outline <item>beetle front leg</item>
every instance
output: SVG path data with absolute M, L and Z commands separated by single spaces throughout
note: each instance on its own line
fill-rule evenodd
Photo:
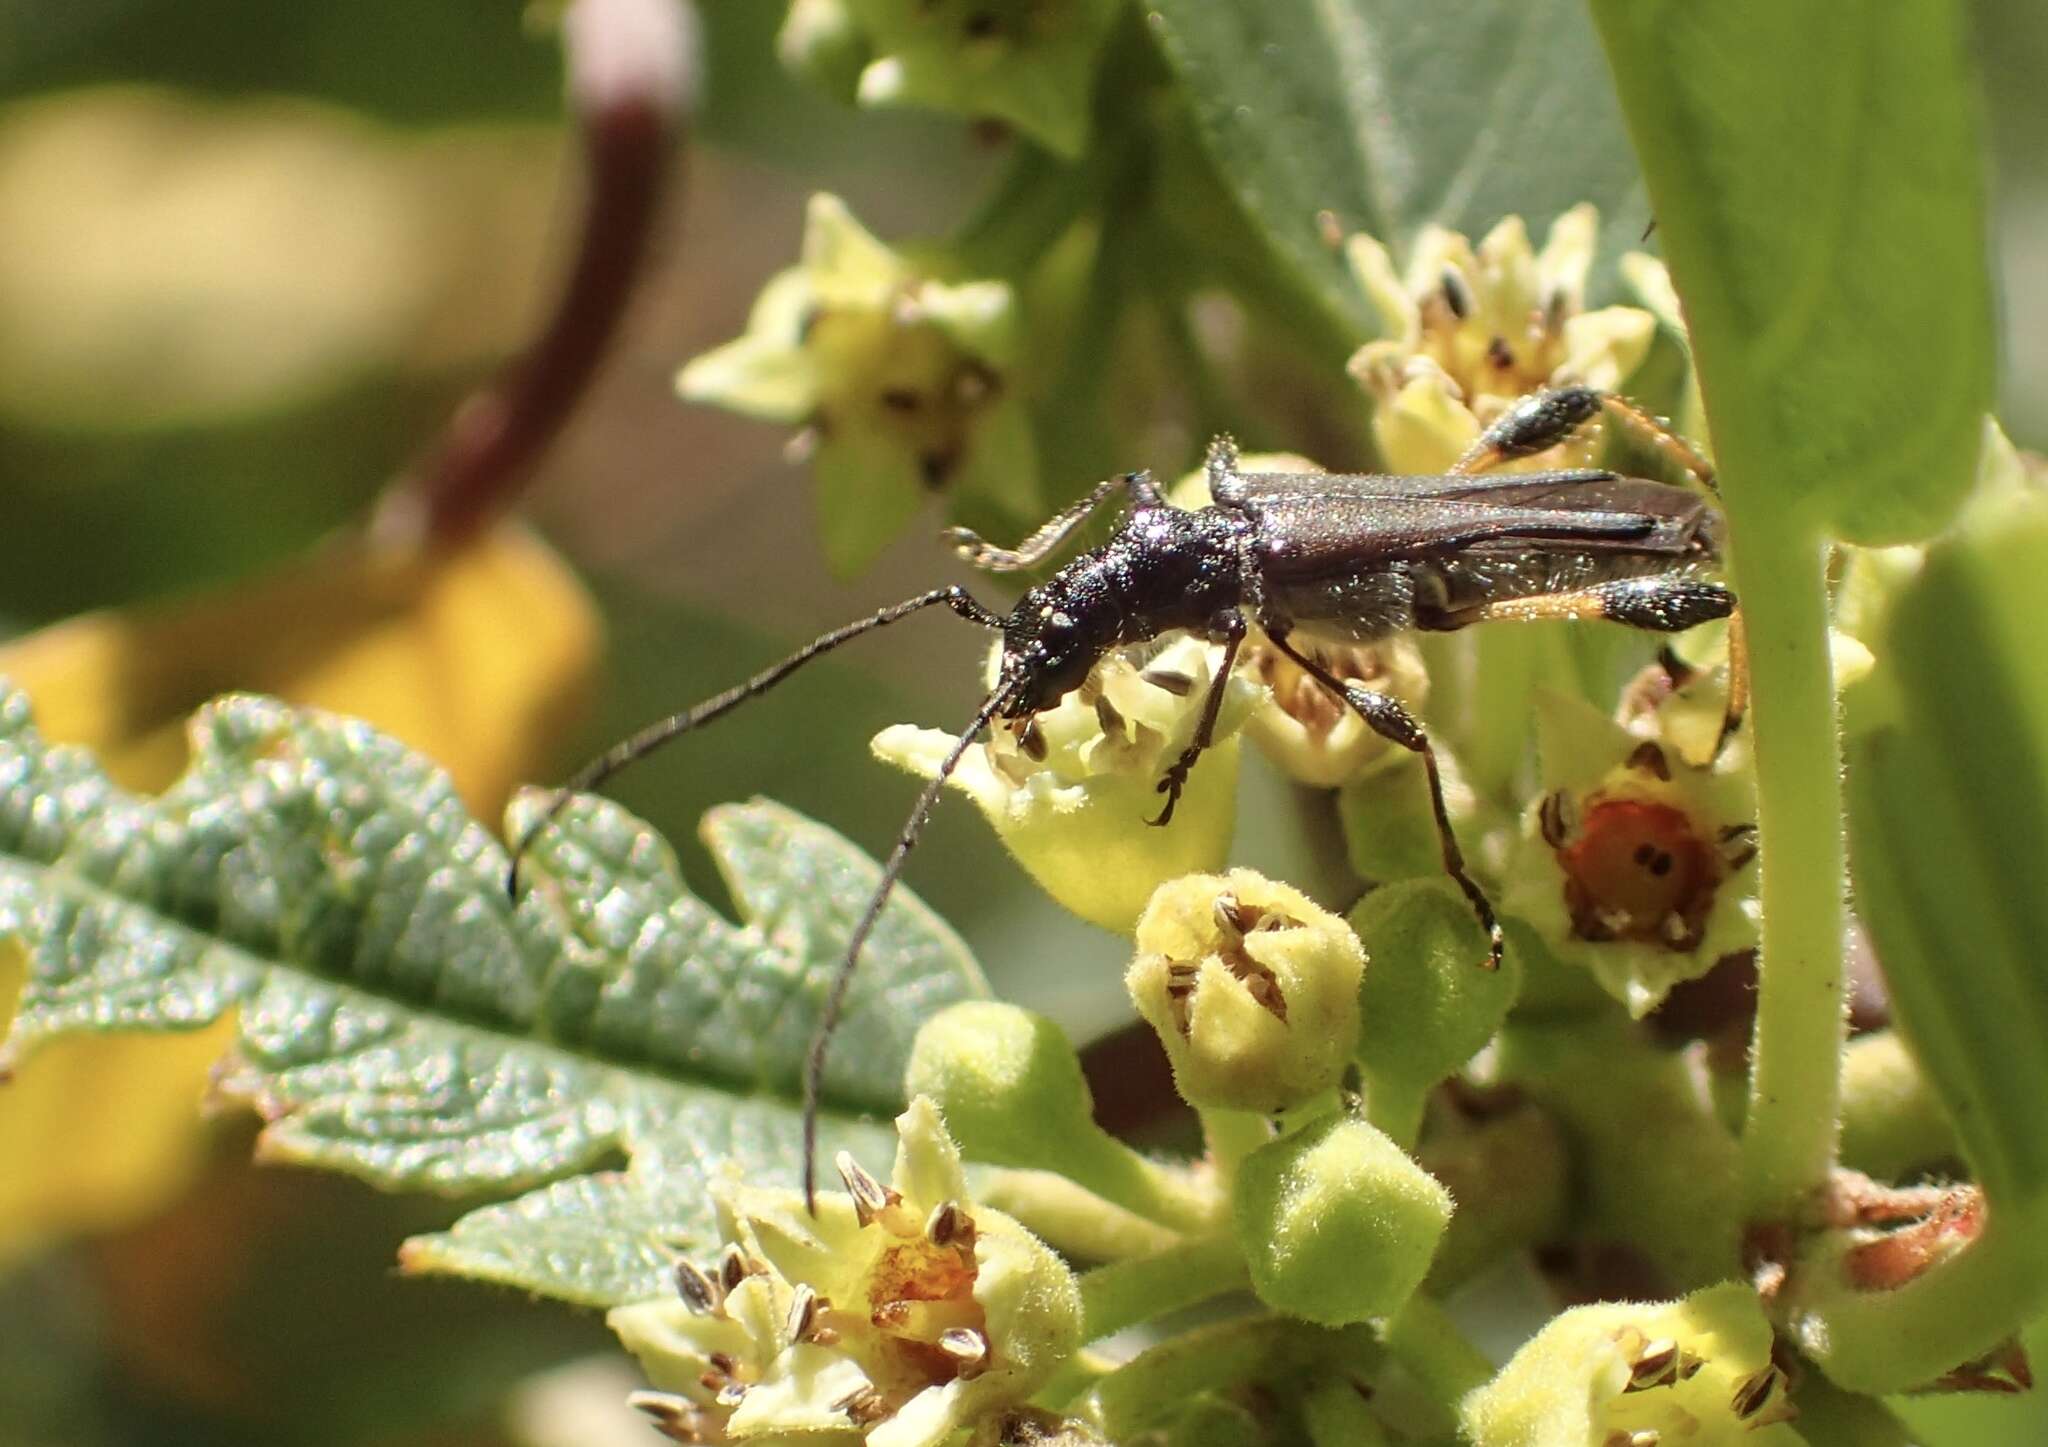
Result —
M 1211 744 L 1223 701 L 1247 628 L 1244 616 L 1235 609 L 1217 619 L 1217 629 L 1224 637 L 1224 653 L 1205 697 L 1202 713 L 1192 740 L 1158 782 L 1157 791 L 1168 795 L 1161 814 L 1147 822 L 1157 828 L 1169 823 L 1193 765 Z
M 1423 727 L 1396 697 L 1341 681 L 1312 659 L 1292 647 L 1272 623 L 1265 624 L 1267 635 L 1279 650 L 1342 699 L 1380 736 L 1419 755 L 1424 765 L 1432 810 L 1439 839 L 1444 870 L 1464 893 L 1488 938 L 1487 969 L 1499 969 L 1504 953 L 1504 936 L 1490 901 L 1469 874 L 1448 816 L 1437 755 Z

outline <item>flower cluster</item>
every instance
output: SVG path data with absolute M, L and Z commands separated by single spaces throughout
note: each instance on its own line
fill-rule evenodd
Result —
M 799 1192 L 725 1183 L 715 1193 L 726 1249 L 713 1270 L 679 1263 L 676 1297 L 617 1308 L 608 1320 L 657 1388 L 634 1399 L 668 1436 L 685 1443 L 864 1443 L 871 1447 L 934 1447 L 969 1429 L 993 1441 L 999 1427 L 1080 1345 L 1081 1303 L 1073 1275 L 1061 1260 L 1013 1219 L 970 1201 L 959 1154 L 933 1104 L 920 1098 L 896 1121 L 900 1142 L 892 1184 L 884 1185 L 843 1154 L 838 1164 L 847 1192 L 820 1194 L 813 1215 Z
M 1429 224 L 1414 239 L 1405 277 L 1397 273 L 1385 245 L 1367 235 L 1354 236 L 1345 248 L 1353 272 L 1380 314 L 1386 334 L 1353 356 L 1349 369 L 1376 404 L 1372 428 L 1383 462 L 1393 472 L 1440 473 L 1460 458 L 1485 427 L 1527 393 L 1569 383 L 1612 391 L 1634 372 L 1648 351 L 1657 323 L 1651 312 L 1629 306 L 1584 309 L 1585 287 L 1597 240 L 1597 212 L 1583 204 L 1558 216 L 1540 253 L 1533 251 L 1522 219 L 1504 218 L 1475 247 L 1461 234 Z M 1577 440 L 1528 464 L 1539 466 L 1580 465 L 1590 458 L 1590 440 Z

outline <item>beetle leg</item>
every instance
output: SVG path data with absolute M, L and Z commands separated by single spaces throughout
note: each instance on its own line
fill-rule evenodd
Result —
M 968 564 L 988 572 L 1019 572 L 1036 566 L 1065 542 L 1116 490 L 1124 491 L 1132 508 L 1163 506 L 1163 498 L 1149 472 L 1125 473 L 1098 483 L 1086 496 L 1046 521 L 1015 550 L 998 548 L 967 527 L 951 527 L 940 534 Z
M 1604 411 L 1674 466 L 1691 476 L 1708 492 L 1717 491 L 1714 469 L 1694 446 L 1658 418 L 1624 396 L 1584 386 L 1570 386 L 1534 392 L 1514 403 L 1480 434 L 1449 470 L 1454 474 L 1477 474 L 1499 463 L 1540 453 L 1565 441 L 1592 418 Z
M 1153 826 L 1164 826 L 1170 821 L 1191 769 L 1200 756 L 1211 744 L 1223 701 L 1239 651 L 1247 632 L 1247 625 L 1242 612 L 1232 609 L 1217 619 L 1217 627 L 1224 637 L 1224 653 L 1204 700 L 1203 710 L 1195 732 L 1189 744 L 1158 782 L 1157 791 L 1168 795 L 1161 814 L 1149 821 Z
M 1705 622 L 1731 616 L 1736 602 L 1725 587 L 1688 577 L 1653 576 L 1607 581 L 1578 590 L 1497 601 L 1455 611 L 1419 615 L 1416 626 L 1433 631 L 1456 629 L 1486 621 L 1602 618 L 1646 631 L 1681 632 Z
M 1498 969 L 1503 959 L 1504 937 L 1491 903 L 1468 873 L 1447 813 L 1437 755 L 1423 728 L 1396 697 L 1342 681 L 1286 641 L 1286 629 L 1268 620 L 1263 625 L 1274 646 L 1345 701 L 1374 731 L 1391 742 L 1420 755 L 1423 762 L 1445 871 L 1466 896 L 1488 939 L 1487 969 Z

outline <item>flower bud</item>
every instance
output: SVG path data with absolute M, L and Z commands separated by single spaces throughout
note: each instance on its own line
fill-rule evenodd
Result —
M 1805 1440 L 1789 1425 L 1788 1380 L 1771 1359 L 1772 1331 L 1752 1288 L 1728 1282 L 1674 1302 L 1605 1304 L 1575 1308 L 1551 1320 L 1488 1384 L 1465 1397 L 1459 1409 L 1466 1439 L 1476 1447 L 1606 1447 L 1610 1444 L 1684 1444 L 1688 1447 L 1793 1447 Z
M 900 1143 L 892 1184 L 884 1185 L 843 1154 L 838 1164 L 848 1192 L 820 1192 L 813 1214 L 798 1192 L 724 1182 L 713 1188 L 728 1245 L 714 1268 L 687 1262 L 678 1267 L 676 1297 L 616 1308 L 607 1320 L 659 1389 L 633 1399 L 666 1433 L 680 1441 L 725 1441 L 813 1434 L 883 1447 L 934 1447 L 967 1430 L 993 1430 L 1038 1390 L 1081 1344 L 1082 1306 L 1074 1275 L 1057 1256 L 1010 1218 L 970 1201 L 958 1152 L 932 1102 L 919 1098 L 897 1121 Z
M 1339 1326 L 1396 1313 L 1421 1283 L 1454 1209 L 1447 1191 L 1382 1133 L 1361 1119 L 1335 1113 L 1297 1133 L 1261 1146 L 1241 1163 L 1235 1187 L 1234 1218 L 1239 1245 L 1246 1255 L 1255 1292 L 1268 1307 L 1327 1326 Z
M 1366 976 L 1361 995 L 1363 1023 L 1358 1056 L 1373 1091 L 1391 1090 L 1418 1098 L 1440 1080 L 1460 1069 L 1490 1040 L 1518 995 L 1521 972 L 1520 956 L 1510 951 L 1500 971 L 1473 968 L 1486 955 L 1487 941 L 1464 898 L 1447 879 L 1404 881 L 1373 890 L 1352 912 L 1351 922 L 1377 966 Z
M 918 1031 L 907 1067 L 905 1089 L 910 1095 L 931 1098 L 943 1112 L 952 1133 L 976 1159 L 996 1164 L 1028 1168 L 1055 1168 L 1074 1136 L 1096 1133 L 1091 1096 L 1076 1053 L 1059 1026 L 1046 1017 L 1000 1001 L 970 1001 L 952 1005 L 932 1017 Z
M 1196 875 L 1173 881 L 1157 890 L 1136 927 L 1137 956 L 1125 977 L 1133 1002 L 1164 1043 L 1181 1095 L 1196 1106 L 1262 1112 L 1277 1111 L 1337 1086 L 1359 1035 L 1359 986 L 1366 955 L 1350 927 L 1296 890 L 1244 869 L 1224 875 Z
M 906 1092 L 938 1103 L 956 1137 L 977 1160 L 997 1165 L 1052 1172 L 1146 1218 L 1180 1227 L 1203 1224 L 1213 1206 L 1168 1168 L 1144 1158 L 1095 1124 L 1091 1095 L 1073 1047 L 1055 1022 L 1014 1005 L 978 1000 L 947 1007 L 919 1028 L 906 1073 Z
M 986 743 L 968 751 L 947 782 L 973 799 L 1011 853 L 1054 899 L 1082 918 L 1119 934 L 1128 932 L 1156 888 L 1165 880 L 1222 865 L 1234 827 L 1238 745 L 1235 735 L 1261 695 L 1257 686 L 1238 675 L 1229 680 L 1213 743 L 1194 767 L 1167 826 L 1146 827 L 1164 806 L 1158 783 L 1192 738 L 1220 658 L 1219 647 L 1182 635 L 1148 656 L 1111 654 L 1084 684 L 1020 725 L 997 724 Z M 954 741 L 944 732 L 905 725 L 884 730 L 872 743 L 877 757 L 927 778 L 935 772 Z

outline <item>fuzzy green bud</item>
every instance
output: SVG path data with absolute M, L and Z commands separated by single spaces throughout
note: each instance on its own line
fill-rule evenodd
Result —
M 1234 1214 L 1238 1243 L 1246 1256 L 1255 1293 L 1270 1307 L 1323 1325 L 1338 1326 L 1394 1314 L 1420 1285 L 1452 1215 L 1453 1203 L 1444 1188 L 1380 1131 L 1364 1121 L 1340 1114 L 1257 1149 L 1241 1164 L 1235 1188 Z
M 1365 952 L 1349 926 L 1298 891 L 1245 869 L 1224 875 L 1195 875 L 1170 882 L 1156 891 L 1136 927 L 1137 954 L 1125 978 L 1136 1008 L 1161 1037 L 1182 1096 L 1196 1106 L 1273 1113 L 1337 1086 L 1359 1034 L 1358 985 L 1365 967 Z
M 1149 1219 L 1182 1228 L 1205 1224 L 1209 1206 L 1169 1169 L 1145 1159 L 1095 1124 L 1091 1095 L 1073 1047 L 1057 1024 L 1041 1015 L 1001 1002 L 977 1001 L 954 1004 L 926 1022 L 916 1035 L 906 1073 L 906 1094 L 930 1097 L 943 1112 L 953 1135 L 978 1160 L 997 1165 L 1053 1171 L 1104 1198 Z
M 1095 1131 L 1090 1093 L 1074 1049 L 1056 1022 L 1021 1008 L 991 1000 L 955 1003 L 926 1022 L 916 1036 L 906 1073 L 906 1094 L 928 1096 L 938 1104 L 954 1137 L 977 1159 L 1001 1165 L 1042 1169 L 1061 1159 L 1075 1134 Z
M 1490 1040 L 1519 993 L 1521 963 L 1512 952 L 1498 971 L 1475 968 L 1488 944 L 1466 901 L 1447 880 L 1409 880 L 1375 889 L 1353 912 L 1350 920 L 1371 956 L 1385 965 L 1367 974 L 1361 993 L 1363 1021 L 1358 1055 L 1375 1098 L 1375 1118 L 1383 1094 L 1397 1094 L 1419 1103 L 1423 1092 L 1459 1069 Z

